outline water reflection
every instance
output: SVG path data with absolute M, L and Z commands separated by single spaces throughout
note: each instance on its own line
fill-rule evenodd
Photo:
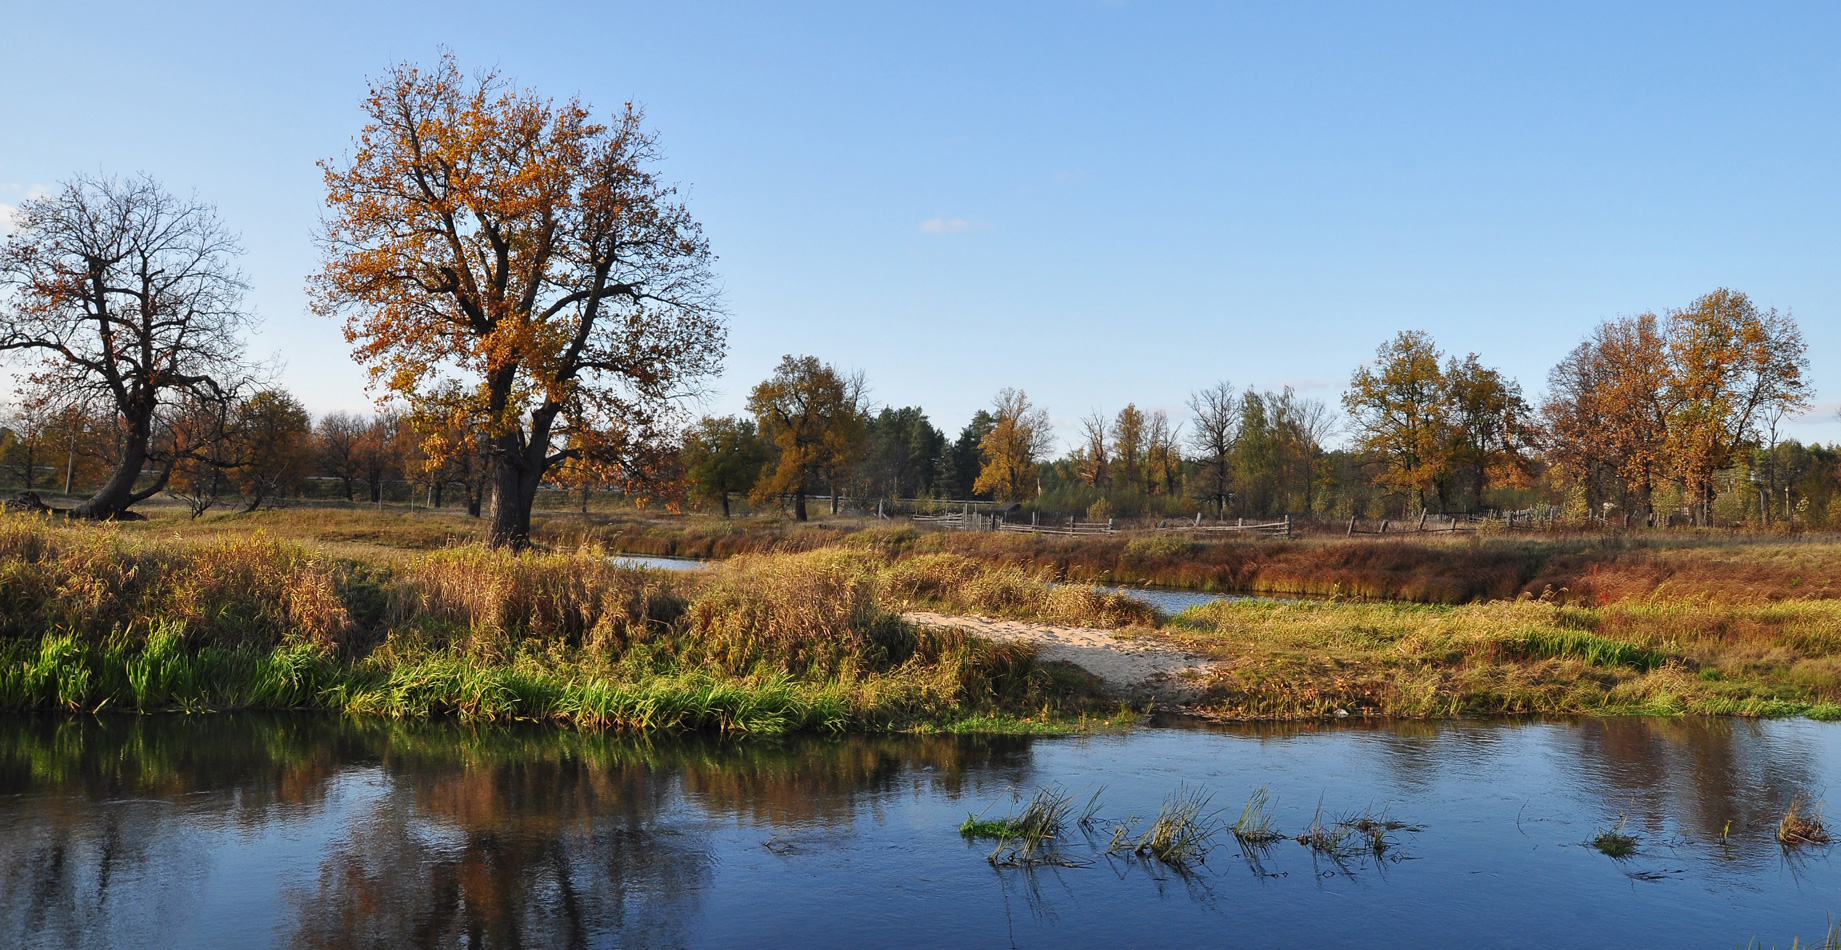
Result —
M 1841 759 L 1836 729 L 1815 724 L 1716 720 L 1264 725 L 1230 729 L 1152 729 L 1120 737 L 1043 741 L 941 737 L 813 739 L 781 742 L 647 741 L 538 727 L 489 729 L 292 716 L 0 718 L 0 946 L 275 945 L 300 948 L 681 946 L 800 939 L 839 947 L 875 937 L 846 923 L 800 930 L 902 895 L 889 912 L 936 914 L 941 928 L 896 939 L 912 945 L 1114 932 L 1126 941 L 1138 926 L 1206 936 L 1232 915 L 1254 934 L 1285 935 L 1285 920 L 1373 900 L 1370 915 L 1401 914 L 1400 905 L 1434 907 L 1454 927 L 1522 912 L 1491 907 L 1518 894 L 1589 913 L 1605 875 L 1690 874 L 1713 900 L 1656 889 L 1639 897 L 1659 904 L 1615 909 L 1657 933 L 1706 925 L 1737 941 L 1803 909 L 1818 925 L 1839 880 L 1820 851 L 1802 868 L 1809 891 L 1774 887 L 1784 860 L 1769 832 L 1791 795 L 1820 793 Z M 1283 831 L 1298 833 L 1320 800 L 1326 812 L 1379 805 L 1427 830 L 1406 834 L 1390 859 L 1327 863 L 1289 840 L 1240 858 L 1230 836 L 1192 873 L 1105 858 L 1099 835 L 1084 866 L 997 873 L 951 831 L 967 812 L 1006 808 L 1015 792 L 1058 781 L 1071 789 L 1106 784 L 1110 817 L 1153 816 L 1163 796 L 1183 780 L 1213 789 L 1229 822 L 1252 788 L 1273 787 Z M 1620 870 L 1579 844 L 1590 828 L 1622 813 L 1657 847 Z M 1432 925 L 1420 913 L 1399 919 L 1402 936 Z M 1544 917 L 1516 925 L 1537 935 Z

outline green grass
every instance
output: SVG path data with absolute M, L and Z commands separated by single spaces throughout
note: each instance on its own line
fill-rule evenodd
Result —
M 1139 856 L 1153 859 L 1174 868 L 1186 868 L 1203 862 L 1219 827 L 1218 815 L 1207 810 L 1212 797 L 1204 789 L 1181 787 L 1167 798 L 1157 817 L 1137 842 L 1134 850 Z
M 1253 793 L 1239 817 L 1230 829 L 1235 838 L 1245 847 L 1263 847 L 1284 837 L 1277 829 L 1269 810 L 1271 797 L 1267 789 L 1263 786 Z
M 1611 828 L 1598 832 L 1590 841 L 1591 846 L 1607 856 L 1620 861 L 1637 853 L 1639 841 L 1637 837 L 1623 831 L 1626 820 L 1621 816 L 1618 823 Z

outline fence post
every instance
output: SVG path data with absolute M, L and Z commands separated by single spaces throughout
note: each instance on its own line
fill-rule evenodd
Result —
M 1389 524 L 1389 519 L 1382 519 L 1379 534 L 1385 535 Z
M 1289 513 L 1284 516 L 1285 536 L 1287 540 L 1292 539 L 1292 517 Z
M 1417 530 L 1421 532 L 1425 531 L 1425 525 L 1428 509 L 1422 507 L 1422 511 Z
M 1244 518 L 1237 518 L 1236 527 L 1244 527 Z
M 1114 529 L 1114 519 L 1109 517 L 1106 521 L 1106 529 L 1107 533 L 1112 533 Z
M 1352 515 L 1349 524 L 1347 534 L 1348 537 L 1352 537 L 1355 531 L 1356 521 L 1356 516 Z

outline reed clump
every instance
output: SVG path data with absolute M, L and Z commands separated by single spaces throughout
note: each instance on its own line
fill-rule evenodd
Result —
M 1616 825 L 1609 829 L 1601 830 L 1590 841 L 1591 846 L 1607 856 L 1620 860 L 1636 854 L 1639 842 L 1636 836 L 1623 832 L 1627 818 L 1621 816 Z
M 1829 843 L 1830 837 L 1826 830 L 1821 807 L 1817 805 L 1812 807 L 1806 799 L 1799 795 L 1792 798 L 1779 822 L 1775 835 L 1779 843 L 1787 848 L 1809 845 L 1820 845 Z
M 1074 797 L 1060 786 L 1038 787 L 1021 812 L 998 819 L 984 819 L 970 815 L 958 831 L 968 840 L 993 838 L 998 844 L 986 858 L 994 865 L 1002 867 L 1028 867 L 1049 863 L 1063 863 L 1055 851 L 1057 840 L 1063 836 L 1073 814 Z
M 1219 827 L 1218 815 L 1207 810 L 1213 797 L 1202 788 L 1182 786 L 1166 799 L 1157 817 L 1135 844 L 1134 852 L 1141 857 L 1151 858 L 1171 867 L 1180 869 L 1203 863 Z
M 1120 594 L 1097 591 L 1088 585 L 1056 584 L 1051 578 L 1017 565 L 994 565 L 958 554 L 934 553 L 895 560 L 880 569 L 878 581 L 882 595 L 891 603 L 930 609 L 1105 628 L 1155 624 L 1156 612 L 1142 602 Z
M 1254 792 L 1243 809 L 1239 817 L 1231 827 L 1231 832 L 1243 847 L 1260 848 L 1277 841 L 1284 837 L 1277 827 L 1270 813 L 1271 796 L 1264 786 Z

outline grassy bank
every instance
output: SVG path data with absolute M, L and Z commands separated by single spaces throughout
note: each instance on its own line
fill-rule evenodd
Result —
M 1060 728 L 1111 709 L 1079 671 L 1037 663 L 1031 649 L 903 623 L 906 609 L 1110 628 L 1166 638 L 1222 664 L 1202 686 L 1201 707 L 1226 719 L 1300 719 L 1348 714 L 1422 717 L 1482 714 L 1841 715 L 1841 544 L 1817 540 L 1678 537 L 1196 543 L 1174 536 L 1079 539 L 920 531 L 862 522 L 849 530 L 704 522 L 599 524 L 562 518 L 538 526 L 553 550 L 517 556 L 487 551 L 467 539 L 468 520 L 430 513 L 312 510 L 100 527 L 0 516 L 0 708 L 318 708 L 402 718 L 534 719 L 613 729 L 692 729 L 745 732 Z M 1227 602 L 1161 622 L 1142 604 L 1058 579 L 1325 593 L 1328 602 Z M 621 569 L 600 556 L 626 531 L 676 544 L 687 537 L 728 538 L 727 546 L 640 548 L 659 554 L 729 554 L 719 570 L 681 574 Z
M 1348 714 L 1417 717 L 1504 714 L 1721 714 L 1841 718 L 1841 602 L 1824 600 L 1746 605 L 1663 599 L 1584 607 L 1527 599 L 1455 606 L 1407 604 L 1238 602 L 1210 604 L 1176 617 L 1162 632 L 1187 648 L 1222 663 L 1206 684 L 1206 711 L 1227 719 L 1298 719 Z
M 857 519 L 803 526 L 773 522 L 726 522 L 694 518 L 646 520 L 634 517 L 595 524 L 557 520 L 548 530 L 561 539 L 592 542 L 625 553 L 720 559 L 741 554 L 804 551 L 839 545 L 879 549 L 896 556 L 949 552 L 991 564 L 1024 567 L 1059 579 L 1086 583 L 1165 586 L 1210 591 L 1303 595 L 1452 604 L 1548 594 L 1576 603 L 1600 604 L 1636 597 L 1691 597 L 1733 602 L 1841 597 L 1841 538 L 1691 532 L 1638 532 L 1622 535 L 1510 534 L 1387 538 L 1199 541 L 1178 533 L 1073 537 L 979 532 L 923 532 L 903 525 Z
M 1046 586 L 1018 572 L 915 560 L 894 571 L 883 557 L 847 549 L 738 560 L 706 577 L 619 568 L 599 557 L 559 553 L 514 555 L 465 546 L 384 558 L 337 557 L 270 537 L 207 533 L 175 538 L 10 515 L 0 519 L 0 708 L 149 709 L 311 708 L 400 717 L 450 715 L 479 720 L 544 719 L 598 729 L 715 729 L 732 732 L 1056 728 L 1102 710 L 1083 677 L 1037 665 L 1030 649 L 904 624 L 895 613 L 908 605 L 960 610 L 975 599 L 1015 616 L 1112 613 L 1120 623 L 1151 618 L 1130 601 Z

